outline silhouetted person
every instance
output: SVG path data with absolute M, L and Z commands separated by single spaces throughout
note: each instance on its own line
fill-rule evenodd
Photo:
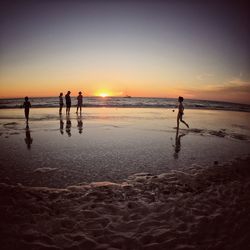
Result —
M 184 114 L 184 108 L 183 103 L 184 99 L 183 97 L 179 97 L 178 99 L 179 103 L 178 107 L 177 122 L 177 131 L 179 128 L 179 121 L 181 121 L 183 123 L 189 128 L 189 125 L 182 119 Z
M 26 95 L 25 100 L 23 104 L 24 111 L 26 120 L 26 123 L 28 123 L 29 117 L 29 110 L 31 106 L 31 102 L 30 104 L 29 99 Z
M 64 123 L 61 115 L 60 118 L 60 132 L 63 136 L 64 132 L 63 130 L 64 128 Z
M 67 118 L 66 123 L 66 129 L 65 130 L 69 137 L 71 137 L 71 121 L 68 115 L 67 117 L 66 120 Z
M 82 92 L 80 91 L 78 96 L 77 97 L 77 108 L 76 113 L 78 113 L 78 109 L 80 109 L 80 115 L 82 111 L 82 107 L 83 99 Z
M 60 116 L 62 113 L 62 109 L 64 104 L 63 101 L 63 93 L 60 93 L 59 98 L 59 112 Z
M 26 126 L 26 135 L 25 142 L 27 145 L 27 149 L 30 149 L 31 147 L 31 143 L 32 145 L 33 139 L 32 140 L 31 136 L 28 124 Z
M 174 152 L 175 150 L 174 154 L 174 158 L 177 159 L 178 159 L 178 153 L 180 152 L 181 148 L 181 137 L 185 136 L 187 134 L 183 134 L 179 135 L 179 131 L 177 128 L 175 140 L 175 145 L 173 145 L 174 147 Z
M 79 134 L 82 134 L 83 127 L 82 116 L 80 115 L 81 116 L 77 116 L 77 125 L 79 132 Z
M 65 96 L 66 104 L 66 115 L 69 115 L 71 106 L 71 100 L 70 93 L 71 93 L 69 90 Z

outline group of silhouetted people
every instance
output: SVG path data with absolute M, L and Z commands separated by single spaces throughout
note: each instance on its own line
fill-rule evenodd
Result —
M 189 129 L 189 125 L 183 120 L 184 111 L 184 107 L 183 104 L 184 98 L 180 96 L 179 96 L 178 100 L 179 104 L 178 105 L 177 124 L 177 131 L 179 128 L 179 122 L 180 122 L 184 123 Z M 25 114 L 26 121 L 28 124 L 29 116 L 29 110 L 31 106 L 31 104 L 29 101 L 28 97 L 26 95 L 23 105 L 24 110 Z M 71 93 L 69 90 L 65 96 L 66 108 L 66 115 L 69 115 L 70 113 L 71 103 L 71 99 L 70 95 Z M 77 108 L 76 112 L 78 115 L 78 110 L 80 110 L 80 115 L 82 111 L 83 98 L 81 90 L 78 94 L 79 94 L 77 97 Z M 63 93 L 60 93 L 59 98 L 59 113 L 61 116 L 62 112 L 62 109 L 64 105 L 63 98 Z
M 178 103 L 177 125 L 177 128 L 175 142 L 175 151 L 174 158 L 178 158 L 178 154 L 180 150 L 181 145 L 180 141 L 182 136 L 186 135 L 184 134 L 179 135 L 179 122 L 180 122 L 184 123 L 189 129 L 189 125 L 183 120 L 184 110 L 184 106 L 183 104 L 184 98 L 180 96 L 178 98 L 179 105 Z M 22 106 L 24 109 L 25 116 L 27 125 L 26 126 L 26 136 L 25 141 L 27 145 L 27 147 L 29 150 L 33 140 L 31 137 L 29 128 L 28 124 L 29 116 L 29 111 L 31 107 L 31 104 L 28 97 L 26 96 L 24 102 Z M 71 105 L 71 99 L 70 95 L 71 93 L 69 90 L 65 96 L 66 108 L 66 113 L 67 117 L 66 122 L 66 126 L 65 130 L 69 137 L 70 135 L 71 137 L 71 122 L 69 117 Z M 82 92 L 81 91 L 78 93 L 77 100 L 77 107 L 76 112 L 78 115 L 78 110 L 80 110 L 80 117 L 77 117 L 77 126 L 80 134 L 82 133 L 82 129 L 83 125 L 81 117 L 82 108 L 83 100 Z M 60 93 L 59 98 L 59 104 L 60 126 L 60 131 L 62 135 L 63 133 L 64 123 L 61 117 L 62 113 L 62 109 L 64 105 L 63 98 L 63 93 Z
M 69 90 L 65 96 L 66 108 L 66 115 L 69 115 L 70 113 L 71 103 L 71 99 L 70 95 L 71 93 Z M 77 99 L 77 108 L 76 112 L 77 114 L 79 109 L 80 111 L 80 115 L 82 111 L 83 98 L 81 90 L 78 94 Z M 62 112 L 62 109 L 64 105 L 63 100 L 63 93 L 60 93 L 59 98 L 59 113 L 61 116 Z
M 31 107 L 31 104 L 28 97 L 26 95 L 25 100 L 22 106 L 24 109 L 25 116 L 26 120 L 27 125 L 28 124 L 29 116 L 29 111 Z M 70 113 L 71 103 L 71 99 L 70 95 L 71 93 L 69 90 L 65 96 L 66 108 L 66 115 L 69 115 Z M 76 112 L 78 115 L 78 110 L 80 111 L 80 115 L 82 112 L 83 98 L 81 90 L 78 94 L 77 99 L 77 108 Z M 62 115 L 62 109 L 64 105 L 63 98 L 63 93 L 60 93 L 59 98 L 59 114 Z

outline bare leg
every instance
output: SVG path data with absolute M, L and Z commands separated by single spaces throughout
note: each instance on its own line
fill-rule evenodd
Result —
M 177 119 L 177 134 L 179 130 L 179 125 L 180 115 L 178 112 Z
M 29 116 L 29 110 L 25 110 L 25 116 L 27 125 L 28 124 Z
M 189 125 L 183 120 L 182 119 L 182 114 L 180 117 L 180 121 L 183 123 L 189 128 Z

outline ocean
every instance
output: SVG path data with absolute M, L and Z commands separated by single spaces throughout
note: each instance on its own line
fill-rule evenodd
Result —
M 177 105 L 177 99 L 169 98 L 162 98 L 134 97 L 130 98 L 120 97 L 84 97 L 84 107 L 118 107 L 135 108 L 175 108 Z M 234 103 L 214 101 L 203 100 L 185 99 L 184 104 L 186 109 L 204 109 L 236 111 L 241 111 L 250 112 L 250 105 Z M 43 97 L 39 98 L 30 98 L 32 108 L 40 108 L 59 107 L 59 101 L 58 97 Z M 0 109 L 19 108 L 22 104 L 24 100 L 23 98 L 14 98 L 12 99 L 0 99 Z M 75 96 L 71 97 L 72 102 L 72 106 L 76 106 L 77 101 Z

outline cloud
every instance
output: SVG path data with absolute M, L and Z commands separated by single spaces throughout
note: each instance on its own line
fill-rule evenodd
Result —
M 200 74 L 196 76 L 196 79 L 200 81 L 207 80 L 207 79 L 212 77 L 214 75 L 210 73 L 203 73 L 205 74 Z
M 214 100 L 219 100 L 223 101 L 234 102 L 245 103 L 250 104 L 250 81 L 243 81 L 242 79 L 238 78 L 234 78 L 222 84 L 213 85 L 215 84 L 207 85 L 205 85 L 201 87 L 193 87 L 184 89 L 180 89 L 180 90 L 183 94 L 184 95 L 189 98 L 201 99 Z
M 220 91 L 224 93 L 237 93 L 250 94 L 250 82 L 244 81 L 239 78 L 235 78 L 229 81 L 229 82 L 222 85 L 216 86 L 215 87 L 214 91 Z
M 240 85 L 250 85 L 250 81 L 244 81 L 240 78 L 233 78 L 233 79 L 228 82 L 228 83 Z

